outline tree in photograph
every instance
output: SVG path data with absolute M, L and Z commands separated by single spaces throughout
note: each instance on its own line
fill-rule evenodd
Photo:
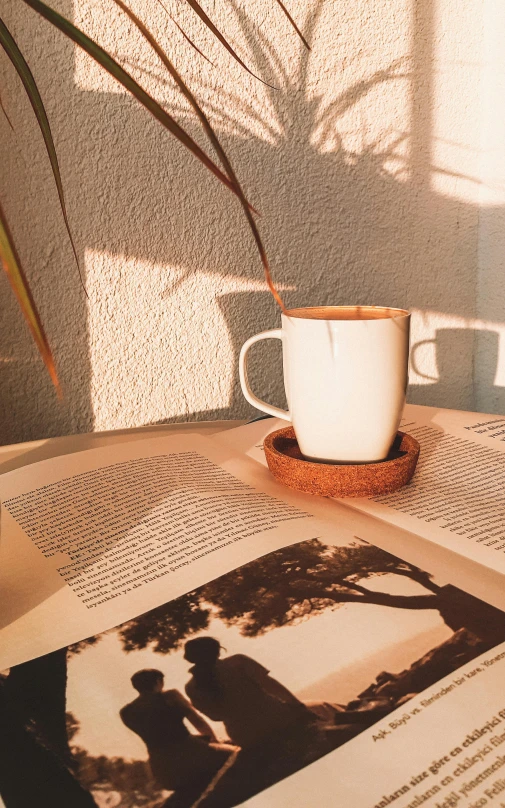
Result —
M 412 610 L 436 610 L 447 625 L 454 633 L 464 627 L 489 647 L 505 639 L 505 615 L 500 611 L 452 586 L 438 586 L 426 572 L 360 540 L 343 547 L 328 546 L 316 539 L 287 547 L 261 557 L 172 602 L 157 608 L 124 624 L 118 631 L 126 651 L 152 647 L 157 653 L 167 653 L 180 647 L 186 638 L 208 626 L 211 614 L 229 625 L 236 625 L 244 636 L 254 637 L 281 626 L 292 625 L 348 603 Z M 404 576 L 419 585 L 420 593 L 405 595 L 388 593 L 386 582 L 383 590 L 367 587 L 367 581 L 387 575 Z
M 151 643 L 158 653 L 168 653 L 181 645 L 185 638 L 208 627 L 211 616 L 211 608 L 205 604 L 205 599 L 202 595 L 202 590 L 198 589 L 150 611 L 124 624 L 119 631 L 125 651 L 131 651 L 148 647 Z
M 7 808 L 18 808 L 26 806 L 50 806 L 56 808 L 98 808 L 92 796 L 76 779 L 69 761 L 69 748 L 66 734 L 61 735 L 61 724 L 65 722 L 64 706 L 66 673 L 63 681 L 65 652 L 57 652 L 24 665 L 13 667 L 8 675 L 0 677 L 0 792 Z M 41 671 L 45 682 L 51 681 L 47 696 L 47 704 L 43 705 L 40 698 L 43 688 L 43 680 L 39 684 L 37 676 Z

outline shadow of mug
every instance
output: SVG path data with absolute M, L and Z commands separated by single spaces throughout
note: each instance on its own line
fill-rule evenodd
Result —
M 505 391 L 494 386 L 499 354 L 499 334 L 493 331 L 465 328 L 443 328 L 437 330 L 434 338 L 417 342 L 412 346 L 410 360 L 412 370 L 421 378 L 427 380 L 428 384 L 411 384 L 409 388 L 409 400 L 415 399 L 417 403 L 436 406 L 466 409 L 471 410 L 476 408 L 474 397 L 474 384 L 478 383 L 478 400 L 484 402 L 498 397 L 505 405 Z M 419 354 L 419 350 L 432 344 L 435 354 L 435 364 L 437 371 L 437 377 L 423 370 L 423 360 Z

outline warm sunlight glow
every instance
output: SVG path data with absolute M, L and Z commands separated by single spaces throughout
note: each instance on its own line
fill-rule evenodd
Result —
M 247 74 L 224 50 L 190 9 L 172 0 L 165 2 L 169 13 L 213 62 L 213 66 L 188 45 L 170 18 L 154 0 L 137 0 L 131 7 L 143 19 L 191 86 L 218 132 L 246 140 L 254 138 L 286 149 L 293 138 L 322 153 L 337 153 L 351 166 L 370 160 L 401 182 L 416 178 L 447 197 L 475 203 L 479 198 L 481 181 L 479 164 L 481 97 L 482 62 L 474 56 L 479 50 L 482 24 L 479 4 L 456 16 L 449 0 L 429 0 L 421 5 L 401 0 L 384 3 L 371 15 L 368 0 L 359 0 L 344 10 L 339 4 L 320 2 L 308 14 L 304 3 L 293 10 L 314 47 L 309 55 L 288 31 L 272 4 L 265 4 L 261 25 L 244 3 L 212 7 L 212 18 L 248 65 L 276 89 L 267 87 Z M 83 0 L 74 0 L 75 22 L 112 53 L 136 80 L 184 124 L 198 130 L 192 113 L 154 53 L 125 15 L 114 8 L 114 25 L 110 25 L 111 0 L 94 0 L 93 13 Z M 78 89 L 94 93 L 123 95 L 127 93 L 82 51 L 76 50 L 74 79 Z M 214 103 L 216 89 L 225 103 Z M 333 34 L 338 21 L 338 41 Z
M 238 361 L 239 344 L 233 344 L 229 335 L 227 301 L 233 295 L 251 296 L 251 304 L 244 307 L 244 317 L 249 317 L 256 298 L 270 300 L 266 285 L 261 279 L 256 281 L 215 273 L 196 272 L 189 269 L 172 269 L 143 261 L 88 251 L 86 255 L 86 271 L 91 291 L 89 318 L 89 357 L 91 369 L 91 391 L 96 430 L 115 429 L 174 418 L 185 420 L 202 410 L 217 413 L 203 418 L 219 417 L 219 410 L 228 407 L 234 391 L 230 388 L 232 372 Z
M 322 0 L 308 12 L 305 3 L 292 10 L 313 47 L 309 54 L 289 29 L 275 4 L 263 4 L 260 26 L 255 15 L 242 3 L 212 7 L 212 18 L 245 62 L 272 87 L 266 86 L 246 73 L 224 50 L 189 8 L 170 0 L 165 1 L 170 14 L 214 64 L 210 64 L 188 45 L 170 18 L 157 3 L 136 1 L 131 8 L 143 19 L 198 98 L 219 134 L 232 134 L 240 139 L 257 138 L 274 146 L 287 147 L 292 140 L 323 153 L 338 153 L 351 164 L 360 158 L 374 161 L 401 180 L 406 177 L 409 143 L 412 60 L 409 51 L 412 25 L 410 3 L 405 0 L 385 3 L 370 15 L 368 0 L 360 0 L 344 12 L 336 5 Z M 114 9 L 114 25 L 110 24 L 111 0 L 95 0 L 93 14 L 84 0 L 74 0 L 75 21 L 86 33 L 106 48 L 133 77 L 185 125 L 197 128 L 191 111 L 154 53 L 136 29 L 118 9 Z M 81 91 L 126 96 L 126 91 L 81 50 L 76 48 L 74 82 Z M 215 103 L 216 90 L 224 103 Z M 335 26 L 339 30 L 338 42 L 334 36 Z
M 502 298 L 496 292 L 497 270 L 504 260 L 499 215 L 505 201 L 505 183 L 496 163 L 501 146 L 497 59 L 501 47 L 495 17 L 490 16 L 484 39 L 481 7 L 468 1 L 459 15 L 450 0 L 377 0 L 371 8 L 369 1 L 293 3 L 292 11 L 313 48 L 307 53 L 274 4 L 260 0 L 254 8 L 240 0 L 208 7 L 210 15 L 249 66 L 276 89 L 251 77 L 231 58 L 186 4 L 166 0 L 167 9 L 214 65 L 191 48 L 155 0 L 132 0 L 132 8 L 148 25 L 198 97 L 233 161 L 247 194 L 263 213 L 258 222 L 279 288 L 297 289 L 296 305 L 367 302 L 410 308 L 413 312 L 411 382 L 413 400 L 430 404 L 503 409 L 505 398 L 505 339 Z M 91 401 L 97 430 L 176 418 L 238 416 L 243 405 L 234 374 L 239 347 L 252 333 L 277 324 L 263 281 L 260 263 L 236 201 L 179 145 L 82 52 L 75 52 L 74 80 L 101 153 L 104 171 L 87 178 L 87 198 L 99 200 L 101 213 L 86 250 Z M 203 145 L 205 141 L 193 114 L 138 31 L 109 0 L 74 0 L 75 21 L 102 45 Z M 120 134 L 109 126 L 110 114 L 125 122 Z M 281 366 L 270 364 L 266 375 L 280 378 Z
M 448 0 L 429 1 L 433 4 L 432 21 L 433 48 L 432 109 L 432 189 L 447 197 L 478 203 L 480 190 L 479 155 L 481 135 L 482 87 L 482 61 L 478 57 L 481 45 L 482 29 L 482 7 L 478 4 L 467 4 L 464 13 L 454 13 L 454 5 Z

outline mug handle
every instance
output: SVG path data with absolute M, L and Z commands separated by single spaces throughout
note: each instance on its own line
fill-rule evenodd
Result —
M 269 415 L 283 419 L 287 421 L 291 421 L 291 417 L 289 411 L 284 410 L 275 406 L 271 405 L 257 397 L 252 391 L 249 384 L 247 370 L 247 355 L 250 348 L 253 344 L 264 339 L 278 339 L 282 340 L 282 329 L 275 329 L 260 333 L 248 339 L 242 347 L 239 359 L 239 370 L 240 382 L 243 394 L 247 401 L 253 406 Z

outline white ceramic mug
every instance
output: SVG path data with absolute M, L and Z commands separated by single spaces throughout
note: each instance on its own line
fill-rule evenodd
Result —
M 386 458 L 396 434 L 404 407 L 408 376 L 410 314 L 406 310 L 370 306 L 324 307 L 291 309 L 282 314 L 282 328 L 260 333 L 248 339 L 242 347 L 239 363 L 240 380 L 244 396 L 255 407 L 269 414 L 292 422 L 302 454 L 308 459 L 336 463 L 362 463 L 379 461 Z M 271 405 L 256 396 L 250 388 L 247 376 L 247 355 L 251 346 L 261 339 L 282 339 L 284 380 L 289 412 Z

